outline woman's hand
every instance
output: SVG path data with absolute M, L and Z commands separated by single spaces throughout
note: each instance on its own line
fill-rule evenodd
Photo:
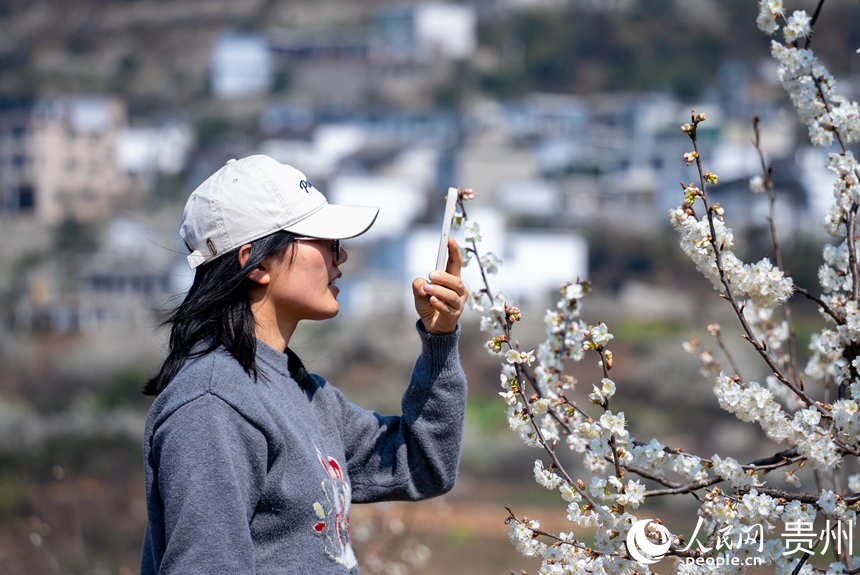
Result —
M 446 334 L 453 333 L 456 329 L 459 318 L 463 311 L 468 293 L 460 277 L 462 261 L 462 256 L 459 247 L 454 239 L 449 237 L 448 242 L 448 258 L 445 272 L 435 271 L 430 274 L 431 284 L 422 278 L 415 279 L 412 285 L 416 310 L 427 332 L 434 334 Z

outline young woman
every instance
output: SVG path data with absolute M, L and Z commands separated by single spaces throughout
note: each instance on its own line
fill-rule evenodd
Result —
M 182 304 L 170 315 L 169 353 L 159 372 L 148 382 L 145 392 L 157 396 L 149 412 L 144 440 L 148 524 L 142 554 L 141 574 L 342 574 L 359 572 L 348 534 L 350 503 L 423 499 L 444 493 L 452 488 L 457 471 L 467 384 L 457 356 L 458 323 L 467 295 L 460 277 L 460 251 L 451 239 L 447 269 L 429 274 L 433 284 L 418 278 L 412 283 L 422 349 L 402 400 L 402 416 L 384 416 L 359 408 L 319 375 L 309 374 L 288 345 L 299 321 L 329 319 L 338 313 L 336 281 L 348 256 L 339 240 L 363 234 L 375 220 L 378 208 L 330 205 L 299 171 L 264 156 L 253 156 L 226 164 L 192 193 L 186 206 L 180 232 L 191 252 L 189 263 L 196 271 L 194 283 Z

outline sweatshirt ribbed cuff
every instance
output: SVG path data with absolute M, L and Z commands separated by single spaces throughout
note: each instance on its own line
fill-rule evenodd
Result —
M 431 367 L 435 369 L 442 370 L 448 366 L 449 358 L 452 353 L 457 357 L 458 353 L 458 344 L 461 327 L 459 322 L 455 331 L 449 334 L 431 334 L 426 331 L 420 318 L 416 323 L 416 328 L 421 338 L 424 354 L 429 360 Z

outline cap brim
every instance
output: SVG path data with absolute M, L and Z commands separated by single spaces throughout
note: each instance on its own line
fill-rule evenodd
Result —
M 320 209 L 299 222 L 284 228 L 287 231 L 298 235 L 326 239 L 346 239 L 358 236 L 366 232 L 373 224 L 378 216 L 379 208 L 370 206 L 346 205 L 327 204 Z

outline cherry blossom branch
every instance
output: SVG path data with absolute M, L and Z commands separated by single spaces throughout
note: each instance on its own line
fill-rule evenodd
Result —
M 860 299 L 860 278 L 858 278 L 858 266 L 856 250 L 856 241 L 855 234 L 858 208 L 860 208 L 857 203 L 853 203 L 848 213 L 847 232 L 847 237 L 849 256 L 849 269 L 852 275 L 852 300 L 856 302 Z
M 668 489 L 662 490 L 657 490 L 646 492 L 646 496 L 652 496 L 691 493 L 699 489 L 708 487 L 724 480 L 717 476 L 702 480 L 685 483 L 676 482 L 652 473 L 638 466 L 626 465 L 625 469 L 642 477 L 657 482 Z M 805 457 L 797 456 L 795 449 L 788 449 L 769 457 L 757 460 L 740 467 L 747 472 L 762 472 L 766 474 L 777 469 L 806 461 Z M 665 446 L 663 451 L 672 455 L 698 457 Z M 709 459 L 699 458 L 705 464 L 712 465 L 713 461 Z M 634 441 L 634 444 L 644 445 L 644 443 Z
M 536 536 L 544 536 L 554 540 L 561 544 L 570 546 L 585 551 L 590 554 L 597 554 L 610 557 L 614 557 L 627 558 L 618 553 L 613 553 L 609 554 L 601 553 L 589 547 L 577 540 L 570 541 L 552 533 L 529 526 L 527 518 L 519 519 L 509 507 L 503 507 L 508 511 L 509 516 L 505 521 L 506 525 L 513 521 L 522 525 Z
M 522 401 L 523 409 L 531 427 L 536 435 L 538 443 L 553 461 L 552 468 L 557 471 L 565 482 L 578 492 L 580 496 L 593 506 L 597 505 L 582 486 L 572 479 L 555 453 L 554 445 L 550 445 L 547 441 L 531 407 L 531 402 L 525 391 L 523 382 L 527 380 L 540 398 L 541 391 L 533 376 L 523 367 L 522 363 L 514 363 L 518 384 L 516 392 Z M 519 309 L 510 314 L 506 303 L 503 317 L 496 313 L 496 318 L 503 327 L 503 337 L 500 342 L 506 344 L 512 351 L 518 351 L 518 344 L 512 340 L 512 324 L 519 319 Z M 484 293 L 493 301 L 492 293 L 484 266 L 479 255 L 476 240 L 471 240 L 471 250 L 474 255 L 478 265 L 484 285 Z M 547 411 L 560 424 L 567 427 L 555 410 L 550 407 Z M 467 217 L 461 196 L 458 200 L 464 219 Z
M 758 154 L 762 170 L 764 188 L 768 196 L 769 212 L 766 218 L 769 225 L 773 246 L 775 263 L 778 268 L 784 270 L 782 252 L 779 242 L 775 219 L 775 203 L 776 199 L 773 181 L 773 165 L 765 160 L 764 152 L 761 145 L 760 136 L 760 126 L 759 117 L 754 114 L 752 120 L 754 133 L 753 144 Z M 796 361 L 797 356 L 796 343 L 796 330 L 792 321 L 792 314 L 790 306 L 787 301 L 782 304 L 783 314 L 789 330 L 788 345 L 788 351 L 789 357 L 788 362 L 791 378 L 796 380 L 798 371 Z
M 742 377 L 741 376 L 740 370 L 733 357 L 729 350 L 725 344 L 721 336 L 721 329 L 715 329 L 711 332 L 717 340 L 718 345 L 726 357 L 734 372 L 738 377 Z
M 556 455 L 554 447 L 549 445 L 544 436 L 540 426 L 537 422 L 533 412 L 528 406 L 529 404 L 521 388 L 518 392 L 524 401 L 524 407 L 530 423 L 538 438 L 538 442 L 552 460 L 554 469 L 560 474 L 563 480 L 580 494 L 580 496 L 593 506 L 597 505 L 595 501 L 590 497 L 584 487 L 572 479 Z M 520 372 L 520 366 L 516 365 L 517 372 Z
M 819 0 L 818 4 L 815 10 L 810 23 L 810 30 L 814 30 L 815 25 L 819 17 L 824 4 L 826 0 Z M 812 34 L 811 31 L 806 40 L 805 44 L 805 48 L 809 50 L 812 40 Z
M 594 349 L 601 358 L 600 364 L 602 368 L 604 378 L 608 378 L 612 363 L 612 357 L 610 352 L 600 345 L 596 345 Z M 608 442 L 611 449 L 613 463 L 616 477 L 620 478 L 624 475 L 617 451 L 617 446 L 614 435 L 610 435 Z M 607 397 L 602 405 L 604 412 L 610 411 L 610 398 Z
M 822 77 L 813 75 L 812 78 L 827 115 L 831 115 L 831 105 L 827 98 L 822 85 Z M 832 132 L 838 143 L 844 154 L 847 150 L 839 130 L 832 126 L 830 126 Z
M 678 485 L 677 487 L 659 490 L 646 491 L 646 497 L 683 494 L 693 493 L 694 491 L 714 485 L 723 481 L 723 479 L 717 476 L 716 476 L 701 480 Z
M 726 273 L 722 257 L 722 247 L 717 235 L 715 221 L 716 204 L 710 206 L 707 196 L 707 185 L 709 181 L 716 182 L 716 177 L 708 172 L 704 172 L 698 148 L 698 141 L 696 135 L 697 125 L 706 118 L 703 114 L 696 115 L 693 111 L 691 117 L 691 123 L 684 126 L 683 130 L 691 139 L 694 147 L 695 161 L 700 178 L 701 192 L 700 196 L 706 208 L 706 215 L 710 231 L 710 243 L 715 255 L 715 262 L 718 270 L 720 281 L 725 289 L 725 293 L 719 294 L 730 303 L 744 330 L 744 337 L 768 365 L 777 379 L 803 400 L 806 405 L 815 408 L 825 417 L 829 418 L 829 412 L 811 398 L 785 375 L 763 345 L 759 343 L 752 329 L 743 313 L 743 307 L 739 305 L 735 297 L 731 279 Z
M 826 303 L 818 297 L 813 295 L 807 290 L 795 285 L 795 291 L 820 306 L 822 310 L 830 316 L 839 325 L 845 325 L 845 318 L 842 317 L 837 313 Z
M 741 486 L 736 488 L 735 495 L 744 495 L 754 489 L 759 493 L 767 495 L 776 498 L 784 499 L 787 501 L 798 501 L 802 503 L 815 504 L 819 501 L 820 495 L 816 495 L 808 492 L 794 492 L 760 486 Z

